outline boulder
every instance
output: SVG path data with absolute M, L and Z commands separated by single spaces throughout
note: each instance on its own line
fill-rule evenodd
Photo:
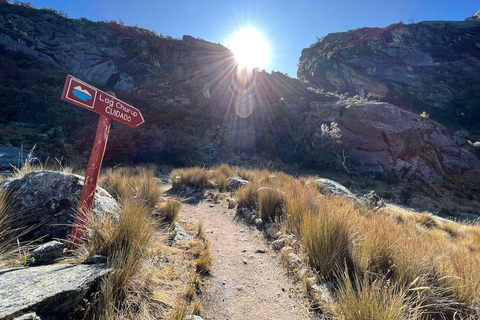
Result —
M 322 178 L 315 180 L 315 184 L 316 183 L 326 187 L 333 195 L 338 195 L 343 196 L 343 197 L 352 199 L 357 200 L 357 199 L 353 193 L 348 189 L 339 183 L 335 181 L 329 179 L 323 178 Z
M 316 128 L 317 132 L 312 139 L 312 144 L 321 147 L 325 145 L 325 126 L 335 129 L 338 143 L 337 147 L 344 150 L 350 163 L 362 166 L 381 166 L 384 172 L 391 173 L 403 180 L 420 180 L 427 183 L 441 182 L 449 175 L 480 169 L 480 160 L 475 154 L 472 146 L 468 143 L 464 144 L 442 125 L 432 120 L 424 118 L 417 114 L 402 109 L 389 103 L 375 102 L 350 102 L 346 100 L 335 103 L 323 105 L 326 116 Z M 325 152 L 319 148 L 318 152 Z
M 54 316 L 63 319 L 67 319 L 66 315 L 76 307 L 82 300 L 93 284 L 111 271 L 105 264 L 87 265 L 59 264 L 26 268 L 17 268 L 4 270 L 0 271 L 0 319 L 10 318 L 16 315 L 33 311 L 42 317 L 42 315 Z
M 178 242 L 189 241 L 193 239 L 193 235 L 192 237 L 179 223 L 175 222 L 174 225 L 174 229 L 173 233 L 174 237 L 173 240 Z
M 54 261 L 63 255 L 64 249 L 63 244 L 58 241 L 50 241 L 40 246 L 31 252 L 30 258 L 32 263 L 39 264 L 46 263 Z
M 29 153 L 19 148 L 15 147 L 10 144 L 0 145 L 0 170 L 8 170 L 12 169 L 12 166 L 18 167 L 22 167 L 24 162 L 28 157 Z
M 239 177 L 231 177 L 227 179 L 228 184 L 226 188 L 230 191 L 234 191 L 238 189 L 243 186 L 247 185 L 250 182 Z
M 42 238 L 46 241 L 56 238 L 65 240 L 71 231 L 71 226 L 75 216 L 83 184 L 84 178 L 77 175 L 53 171 L 37 171 L 26 174 L 23 178 L 15 179 L 11 178 L 0 183 L 0 190 L 7 190 L 11 195 L 11 209 L 16 215 L 12 223 L 12 228 L 25 228 L 37 226 L 33 231 L 26 235 L 24 239 L 35 239 Z M 97 187 L 93 209 L 93 213 L 98 216 L 113 215 L 117 218 L 119 207 L 114 198 L 103 188 Z

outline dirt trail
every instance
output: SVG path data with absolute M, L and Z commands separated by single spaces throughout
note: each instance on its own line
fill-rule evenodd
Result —
M 204 228 L 211 247 L 214 269 L 211 276 L 207 278 L 202 297 L 205 312 L 204 319 L 233 320 L 289 320 L 312 319 L 294 291 L 293 287 L 275 253 L 269 250 L 261 233 L 247 226 L 244 222 L 235 220 L 235 211 L 226 208 L 220 204 L 210 207 L 214 204 L 207 202 L 201 202 L 197 205 L 182 204 L 181 219 L 196 223 L 203 221 Z M 266 253 L 258 253 L 257 250 L 264 250 Z

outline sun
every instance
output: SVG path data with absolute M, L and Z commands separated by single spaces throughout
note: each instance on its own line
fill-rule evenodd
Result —
M 249 69 L 257 68 L 261 69 L 265 69 L 269 61 L 270 56 L 268 43 L 265 38 L 260 32 L 253 28 L 243 28 L 232 35 L 227 41 L 227 46 L 234 54 L 236 62 L 239 66 Z

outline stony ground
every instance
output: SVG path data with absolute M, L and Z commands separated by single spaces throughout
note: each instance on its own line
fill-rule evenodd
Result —
M 214 269 L 211 276 L 207 277 L 202 297 L 205 310 L 204 319 L 241 320 L 247 319 L 264 320 L 270 319 L 284 320 L 311 319 L 300 295 L 296 292 L 291 280 L 285 273 L 285 269 L 281 264 L 277 255 L 267 247 L 266 241 L 260 232 L 235 219 L 235 210 L 230 210 L 220 204 L 215 204 L 207 202 L 201 202 L 196 205 L 182 204 L 180 219 L 195 223 L 202 221 L 212 252 Z

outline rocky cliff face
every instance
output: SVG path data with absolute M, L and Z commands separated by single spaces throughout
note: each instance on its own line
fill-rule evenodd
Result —
M 337 95 L 316 89 L 315 84 L 333 90 L 334 86 L 327 87 L 318 81 L 315 72 L 308 80 L 314 84 L 289 78 L 280 73 L 251 72 L 242 74 L 237 68 L 231 52 L 222 46 L 186 36 L 182 40 L 159 36 L 148 30 L 124 26 L 115 22 L 93 22 L 86 19 L 68 19 L 48 10 L 40 10 L 0 3 L 0 107 L 3 117 L 0 132 L 15 132 L 0 137 L 15 146 L 39 143 L 36 152 L 67 159 L 68 163 L 85 164 L 94 135 L 97 115 L 61 101 L 60 96 L 66 74 L 70 73 L 105 90 L 113 90 L 119 98 L 141 109 L 147 123 L 135 130 L 119 124 L 112 129 L 106 155 L 106 164 L 149 162 L 183 165 L 213 164 L 220 162 L 257 164 L 262 161 L 279 164 L 285 168 L 291 165 L 316 169 L 328 166 L 338 167 L 338 156 L 345 154 L 345 166 L 362 171 L 390 172 L 401 178 L 414 178 L 429 182 L 439 181 L 449 174 L 480 168 L 480 162 L 465 139 L 457 139 L 444 127 L 435 121 L 423 121 L 418 114 L 406 112 L 393 104 L 376 104 L 366 100 L 352 102 Z M 328 76 L 332 83 L 343 83 L 340 69 L 332 69 Z M 15 123 L 29 123 L 28 132 L 21 133 L 11 125 Z M 372 78 L 362 76 L 354 80 L 367 85 Z M 316 64 L 300 64 L 306 70 Z M 333 121 L 337 130 L 330 130 Z M 335 67 L 349 65 L 343 62 Z
M 402 109 L 389 103 L 377 102 L 365 102 L 341 100 L 335 103 L 319 105 L 315 102 L 310 102 L 317 110 L 321 110 L 326 115 L 313 139 L 322 139 L 325 132 L 330 133 L 333 137 L 337 146 L 337 153 L 343 155 L 343 151 L 354 163 L 357 170 L 381 173 L 386 172 L 394 173 L 399 178 L 409 180 L 413 179 L 428 182 L 441 182 L 446 176 L 474 169 L 480 170 L 480 163 L 478 159 L 472 152 L 466 139 L 458 135 L 453 135 L 443 126 L 439 123 Z
M 449 125 L 457 125 L 475 130 L 480 123 L 480 26 L 480 21 L 476 15 L 464 21 L 426 21 L 414 24 L 397 23 L 384 28 L 364 28 L 327 35 L 316 43 L 302 51 L 298 71 L 298 78 L 320 87 L 327 91 L 350 94 L 392 103 L 411 111 L 420 112 L 424 111 Z

